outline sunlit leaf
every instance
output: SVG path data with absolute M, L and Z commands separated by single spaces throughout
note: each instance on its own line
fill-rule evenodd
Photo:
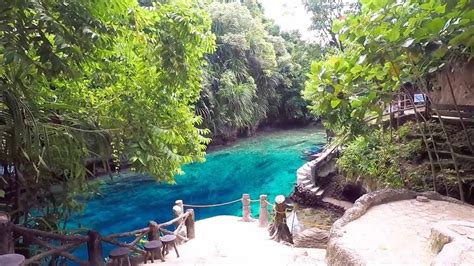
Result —
M 410 38 L 406 40 L 405 41 L 402 45 L 402 47 L 403 47 L 407 48 L 411 46 L 415 40 L 412 38 Z
M 332 99 L 331 102 L 331 106 L 333 109 L 337 107 L 341 103 L 341 99 L 339 99 L 335 98 L 337 99 Z

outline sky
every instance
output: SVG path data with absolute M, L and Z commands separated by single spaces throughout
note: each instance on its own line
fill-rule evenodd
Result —
M 301 0 L 257 0 L 262 4 L 264 8 L 265 16 L 274 20 L 280 27 L 283 31 L 298 30 L 302 35 L 303 39 L 310 41 L 317 39 L 315 32 L 308 29 L 311 24 L 311 14 L 306 11 Z

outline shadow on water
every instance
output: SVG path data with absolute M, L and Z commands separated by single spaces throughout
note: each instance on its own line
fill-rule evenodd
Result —
M 325 132 L 315 127 L 295 130 L 280 131 L 242 140 L 238 144 L 211 152 L 206 157 L 206 162 L 190 164 L 182 168 L 186 174 L 176 177 L 176 185 L 159 184 L 149 176 L 132 173 L 123 173 L 112 181 L 108 180 L 101 187 L 100 195 L 89 200 L 83 213 L 76 215 L 68 225 L 69 228 L 76 228 L 80 225 L 96 230 L 102 235 L 133 230 L 147 226 L 149 220 L 153 220 L 159 223 L 172 219 L 171 209 L 176 199 L 180 199 L 189 204 L 215 204 L 239 199 L 243 193 L 249 193 L 252 199 L 257 199 L 260 194 L 267 194 L 271 202 L 277 194 L 287 195 L 291 192 L 295 179 L 295 172 L 303 162 L 300 156 L 302 150 L 311 147 L 311 143 L 325 141 Z M 238 202 L 231 205 L 212 208 L 203 208 L 195 209 L 196 219 L 202 219 L 218 215 L 241 215 L 241 204 Z M 75 252 L 78 256 L 86 258 L 85 248 Z M 258 203 L 251 205 L 253 215 L 258 214 Z M 108 245 L 103 247 L 105 257 L 112 247 Z

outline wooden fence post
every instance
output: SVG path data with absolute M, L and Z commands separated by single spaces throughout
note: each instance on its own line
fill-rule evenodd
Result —
M 172 210 L 174 218 L 175 217 L 176 218 L 182 215 L 183 215 L 184 211 L 183 201 L 181 200 L 176 200 Z M 174 224 L 177 230 L 178 228 L 179 230 L 180 231 L 176 231 L 175 234 L 180 235 L 184 237 L 187 237 L 187 229 L 181 226 L 182 222 L 186 222 L 182 220 L 184 219 L 178 219 Z M 175 241 L 177 241 L 177 244 L 182 244 L 184 241 L 180 238 L 179 238 Z
M 182 212 L 184 212 L 184 209 L 183 200 L 176 200 L 175 202 L 175 206 L 179 206 Z
M 101 266 L 105 265 L 102 255 L 102 249 L 101 238 L 98 232 L 90 230 L 87 234 L 89 238 L 87 244 L 88 256 L 88 260 L 91 266 L 92 265 L 96 266 Z
M 187 234 L 187 238 L 190 239 L 194 239 L 195 237 L 195 225 L 194 214 L 194 210 L 192 209 L 187 209 L 187 211 L 189 214 L 185 221 L 185 223 Z
M 172 210 L 173 212 L 173 216 L 176 218 L 183 214 L 184 212 L 183 205 L 183 201 L 181 200 L 176 200 Z M 176 223 L 175 221 L 175 226 L 179 226 L 179 225 L 181 222 L 179 219 Z
M 0 212 L 0 255 L 2 255 L 14 253 L 14 249 L 12 233 L 12 225 L 10 220 L 10 216 L 6 213 Z
M 158 233 L 159 229 L 159 225 L 155 222 L 154 221 L 150 221 L 149 224 L 149 228 L 150 230 L 148 234 L 148 241 L 159 240 Z
M 262 227 L 266 227 L 268 224 L 268 212 L 267 205 L 268 207 L 267 199 L 267 195 L 260 195 L 260 200 L 259 219 L 259 226 Z
M 247 222 L 251 222 L 252 220 L 251 216 L 250 203 L 250 198 L 249 194 L 243 194 L 242 197 L 241 202 L 242 200 L 242 221 Z

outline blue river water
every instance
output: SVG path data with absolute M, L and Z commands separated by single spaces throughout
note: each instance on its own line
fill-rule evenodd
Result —
M 287 195 L 291 192 L 295 179 L 296 171 L 302 164 L 301 152 L 325 141 L 325 131 L 319 128 L 310 127 L 302 129 L 285 130 L 269 133 L 263 133 L 253 137 L 240 140 L 234 144 L 208 153 L 205 162 L 187 165 L 182 168 L 186 174 L 174 177 L 177 183 L 173 185 L 156 182 L 152 177 L 131 172 L 123 173 L 112 180 L 105 178 L 99 194 L 88 201 L 83 212 L 75 217 L 68 225 L 69 228 L 90 228 L 98 231 L 101 235 L 129 231 L 145 227 L 152 220 L 161 223 L 171 219 L 172 215 L 171 210 L 175 200 L 181 199 L 186 204 L 215 204 L 239 199 L 243 193 L 249 193 L 252 199 L 258 199 L 260 194 L 267 194 L 272 202 L 275 196 L 279 194 Z M 241 203 L 237 203 L 230 205 L 211 208 L 196 208 L 195 212 L 197 220 L 219 215 L 241 215 Z M 85 258 L 85 248 L 75 251 L 78 256 Z M 258 214 L 258 204 L 252 204 L 252 215 Z M 107 256 L 110 246 L 104 245 L 104 256 Z

